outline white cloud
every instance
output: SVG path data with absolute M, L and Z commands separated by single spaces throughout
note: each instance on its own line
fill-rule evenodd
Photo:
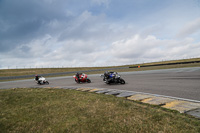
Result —
M 188 23 L 178 32 L 177 37 L 182 38 L 182 37 L 186 37 L 196 33 L 200 31 L 200 18 L 197 19 L 192 21 Z
M 137 58 L 142 56 L 143 54 L 144 53 L 152 48 L 159 46 L 159 44 L 160 40 L 157 40 L 156 37 L 152 36 L 147 36 L 146 38 L 142 38 L 139 34 L 135 35 L 131 38 L 124 40 L 117 41 L 112 44 L 112 54 L 120 58 L 128 58 L 137 57 Z
M 151 35 L 144 37 L 142 35 L 136 34 L 129 38 L 116 41 L 109 44 L 111 45 L 106 45 L 101 48 L 100 44 L 93 40 L 87 40 L 89 41 L 81 40 L 68 40 L 60 42 L 53 38 L 49 35 L 45 35 L 42 39 L 35 40 L 26 45 L 21 46 L 10 52 L 14 52 L 15 56 L 11 56 L 11 54 L 3 55 L 0 61 L 5 63 L 6 65 L 0 67 L 7 68 L 8 65 L 10 68 L 14 68 L 17 66 L 22 68 L 24 67 L 62 67 L 62 66 L 66 67 L 95 66 L 109 66 L 116 65 L 135 64 L 139 63 L 157 61 L 177 59 L 187 58 L 194 57 L 199 57 L 200 43 L 195 43 L 193 39 L 189 38 L 182 40 L 163 40 L 159 39 L 155 36 Z M 58 45 L 53 45 L 56 43 Z M 24 58 L 21 57 L 24 56 Z
M 131 38 L 129 38 L 125 40 L 121 40 L 114 42 L 113 43 L 111 48 L 113 59 L 114 57 L 116 61 L 120 59 L 121 60 L 126 60 L 126 63 L 129 63 L 142 62 L 168 60 L 186 58 L 195 57 L 199 57 L 200 43 L 194 43 L 194 39 L 187 38 L 181 41 L 177 40 L 161 40 L 152 35 L 145 37 L 147 38 L 142 38 L 140 35 L 136 35 Z
M 0 68 L 11 66 L 53 67 L 54 66 L 93 66 L 130 64 L 163 60 L 167 60 L 183 58 L 199 57 L 200 45 L 197 35 L 200 28 L 200 18 L 192 21 L 184 26 L 177 35 L 179 39 L 173 39 L 175 33 L 185 22 L 196 18 L 194 16 L 187 18 L 182 11 L 183 7 L 177 12 L 173 14 L 179 6 L 173 4 L 174 7 L 169 6 L 171 2 L 167 2 L 163 4 L 148 2 L 141 3 L 128 1 L 124 2 L 105 0 L 79 1 L 79 5 L 73 1 L 68 1 L 44 0 L 41 2 L 33 1 L 27 5 L 27 1 L 23 0 L 22 3 L 16 2 L 9 2 L 1 8 L 0 23 L 4 29 L 0 29 Z M 131 8 L 133 3 L 136 8 Z M 30 8 L 29 12 L 25 11 Z M 148 7 L 150 3 L 152 7 Z M 12 8 L 6 8 L 11 6 L 12 4 Z M 195 11 L 192 10 L 189 14 Z M 195 37 L 190 35 L 196 35 Z M 180 19 L 180 14 L 182 14 Z

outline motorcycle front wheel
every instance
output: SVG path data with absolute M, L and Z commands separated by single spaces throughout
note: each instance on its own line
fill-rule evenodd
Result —
M 87 79 L 87 83 L 91 83 L 91 80 L 89 79 Z
M 111 82 L 107 80 L 106 81 L 105 83 L 107 84 L 110 84 Z
M 120 83 L 123 84 L 125 84 L 125 81 L 122 79 L 120 79 Z
M 79 81 L 75 79 L 75 82 L 80 83 Z

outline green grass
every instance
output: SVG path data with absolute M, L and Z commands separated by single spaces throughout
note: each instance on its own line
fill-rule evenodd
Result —
M 125 66 L 136 66 L 149 65 L 163 64 L 172 63 L 176 63 L 187 62 L 196 61 L 200 61 L 200 58 L 190 58 L 192 59 L 187 59 L 173 60 L 166 61 L 156 62 L 152 62 L 139 64 L 127 65 Z
M 90 70 L 97 69 L 110 68 L 108 67 L 80 67 L 80 68 L 78 67 L 76 68 L 42 68 L 26 69 L 1 69 L 0 72 L 0 77 L 15 76 L 30 75 L 40 74 L 55 73 L 64 72 L 79 71 Z
M 42 132 L 46 133 L 53 132 L 91 133 L 129 133 L 137 132 L 142 133 L 153 132 L 154 133 L 163 132 L 168 133 L 182 132 L 195 133 L 200 132 L 200 120 L 197 119 L 185 114 L 181 114 L 176 111 L 167 110 L 158 106 L 154 106 L 131 101 L 122 98 L 118 98 L 113 96 L 93 93 L 83 92 L 71 90 L 43 88 L 39 89 L 31 88 L 23 89 L 20 88 L 16 89 L 6 89 L 0 90 L 0 131 L 4 133 L 9 132 L 18 132 L 22 133 L 33 132 Z

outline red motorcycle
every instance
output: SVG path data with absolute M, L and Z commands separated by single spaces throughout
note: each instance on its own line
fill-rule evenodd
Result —
M 91 81 L 87 76 L 86 74 L 82 73 L 75 73 L 77 74 L 72 77 L 75 78 L 75 82 L 80 83 L 85 83 L 83 82 L 91 83 Z

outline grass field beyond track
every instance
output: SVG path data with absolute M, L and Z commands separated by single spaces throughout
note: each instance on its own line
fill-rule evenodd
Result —
M 4 133 L 7 132 L 22 132 L 26 133 L 31 132 L 33 133 L 38 132 L 42 132 L 46 133 L 52 132 L 93 133 L 105 132 L 116 133 L 133 133 L 137 132 L 141 133 L 145 133 L 149 132 L 154 133 L 174 133 L 181 132 L 196 133 L 200 132 L 200 120 L 192 117 L 185 114 L 181 114 L 176 111 L 172 111 L 159 107 L 126 100 L 123 98 L 118 98 L 113 96 L 93 93 L 83 92 L 73 90 L 55 89 L 47 89 L 25 88 L 23 89 L 19 88 L 17 89 L 6 89 L 0 90 L 0 132 Z
M 112 68 L 121 67 L 127 67 L 127 68 L 114 70 L 113 71 L 123 72 L 134 71 L 154 70 L 159 69 L 166 69 L 175 68 L 192 67 L 200 67 L 200 63 L 183 64 L 169 65 L 157 66 L 153 66 L 141 68 L 128 68 L 128 67 L 140 66 L 147 65 L 165 64 L 170 63 L 176 63 L 192 61 L 200 61 L 200 58 L 194 58 L 192 59 L 187 59 L 170 61 L 156 62 L 140 64 L 130 65 L 121 66 L 103 67 L 85 67 L 67 68 L 41 68 L 23 69 L 0 69 L 0 77 L 18 76 L 31 75 L 39 75 L 51 73 L 58 73 L 67 72 L 80 71 L 84 71 L 100 69 Z M 87 72 L 87 74 L 94 74 L 99 73 L 97 74 L 104 73 L 104 69 L 103 71 L 99 71 Z M 74 74 L 63 74 L 61 75 L 53 75 L 56 76 L 71 76 Z

